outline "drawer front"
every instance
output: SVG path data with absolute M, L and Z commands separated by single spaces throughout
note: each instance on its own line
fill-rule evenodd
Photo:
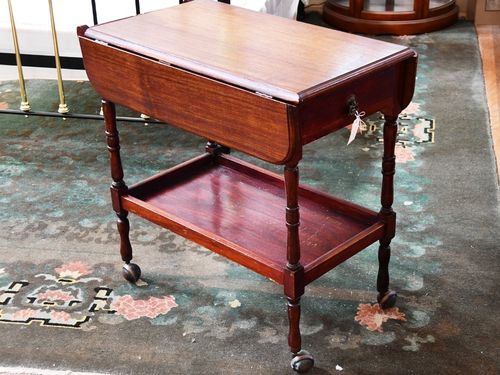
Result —
M 398 113 L 401 109 L 402 91 L 405 80 L 401 80 L 405 64 L 400 64 L 361 74 L 352 79 L 348 79 L 343 83 L 336 85 L 334 89 L 321 92 L 305 101 L 298 112 L 302 129 L 302 144 L 306 144 L 352 123 L 355 117 L 349 113 L 349 99 L 354 97 L 358 105 L 358 111 L 369 115 L 378 111 L 389 115 Z
M 104 99 L 111 101 L 198 135 L 272 163 L 283 164 L 295 156 L 296 152 L 300 152 L 300 142 L 297 138 L 294 123 L 289 117 L 293 108 L 284 103 L 267 98 L 157 61 L 103 44 L 84 37 L 79 37 L 86 71 L 93 86 Z

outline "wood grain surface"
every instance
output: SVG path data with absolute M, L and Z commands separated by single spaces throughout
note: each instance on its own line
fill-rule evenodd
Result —
M 408 48 L 308 25 L 206 0 L 197 0 L 179 6 L 89 28 L 80 26 L 77 30 L 88 76 L 97 92 L 107 100 L 105 114 L 114 186 L 122 180 L 123 174 L 119 160 L 119 141 L 114 113 L 109 100 L 146 114 L 208 139 L 207 153 L 147 179 L 132 187 L 112 190 L 118 203 L 118 226 L 126 263 L 133 257 L 129 242 L 127 213 L 131 212 L 174 232 L 283 285 L 288 304 L 290 349 L 295 356 L 301 349 L 300 318 L 300 299 L 306 285 L 379 239 L 385 256 L 379 256 L 378 290 L 383 293 L 388 287 L 389 243 L 395 233 L 395 215 L 392 209 L 396 118 L 413 96 L 417 54 Z M 332 132 L 348 124 L 356 111 L 370 113 L 380 110 L 385 114 L 382 208 L 378 213 L 299 185 L 299 165 L 302 156 L 302 145 Z M 285 164 L 283 177 L 224 154 L 225 145 L 275 164 Z M 302 355 L 293 360 L 306 362 Z M 306 366 L 313 365 L 310 355 Z
M 122 197 L 124 207 L 131 212 L 138 213 L 150 220 L 192 240 L 278 282 L 283 283 L 283 272 L 287 263 L 286 196 L 282 177 L 257 168 L 230 156 L 219 156 L 214 164 L 206 154 L 158 175 L 154 178 L 130 188 L 128 195 Z M 306 277 L 309 282 L 383 236 L 383 224 L 378 221 L 376 213 L 307 188 L 299 188 L 301 253 L 300 260 L 306 271 Z
M 176 65 L 182 68 L 293 103 L 303 100 L 325 85 L 330 86 L 347 74 L 352 74 L 366 66 L 377 64 L 382 60 L 387 64 L 407 47 L 379 41 L 244 9 L 208 0 L 198 0 L 178 6 L 92 27 L 85 32 L 85 36 Z
M 100 95 L 108 100 L 161 120 L 190 132 L 273 163 L 280 164 L 301 153 L 301 149 L 297 150 L 299 141 L 295 125 L 289 124 L 289 105 L 207 78 L 125 51 L 98 43 L 89 39 L 80 37 L 80 41 L 86 70 L 92 85 Z
M 482 60 L 486 93 L 488 103 L 490 118 L 491 130 L 497 165 L 497 174 L 500 183 L 500 25 L 477 25 L 476 27 Z

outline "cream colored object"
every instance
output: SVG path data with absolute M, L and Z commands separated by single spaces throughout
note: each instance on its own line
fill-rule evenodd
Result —
M 301 0 L 304 4 L 306 13 L 313 12 L 323 13 L 323 8 L 326 1 L 327 0 Z
M 110 375 L 107 373 L 101 373 L 79 372 L 74 372 L 70 370 L 51 370 L 30 368 L 20 367 L 0 367 L 0 375 Z

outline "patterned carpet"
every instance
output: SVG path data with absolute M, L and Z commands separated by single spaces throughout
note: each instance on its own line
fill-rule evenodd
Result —
M 136 287 L 122 280 L 117 235 L 108 192 L 110 180 L 102 123 L 97 121 L 1 115 L 0 120 L 0 304 L 0 365 L 119 374 L 290 374 L 285 303 L 280 286 L 145 221 L 131 215 L 131 239 L 136 260 L 144 271 L 143 279 Z M 392 287 L 400 293 L 397 308 L 383 312 L 374 305 L 377 264 L 376 246 L 370 247 L 307 287 L 303 303 L 302 327 L 304 348 L 314 353 L 318 365 L 310 374 L 344 373 L 349 374 L 495 374 L 499 369 L 498 321 L 492 312 L 498 309 L 498 244 L 500 239 L 498 196 L 476 37 L 472 23 L 460 22 L 444 31 L 416 36 L 384 39 L 414 47 L 419 53 L 418 81 L 414 100 L 401 116 L 398 142 L 395 209 L 398 213 L 398 232 L 393 244 L 391 267 Z M 378 210 L 379 202 L 381 143 L 381 118 L 376 114 L 365 120 L 367 128 L 347 147 L 348 129 L 307 145 L 301 165 L 301 182 Z M 204 141 L 165 125 L 120 123 L 126 182 L 130 184 L 200 153 Z M 67 100 L 72 112 L 99 113 L 99 99 L 87 82 L 66 82 Z M 55 110 L 58 102 L 55 81 L 27 81 L 27 88 L 33 110 Z M 1 82 L 0 87 L 0 108 L 18 108 L 17 82 Z M 280 169 L 252 160 L 269 169 Z

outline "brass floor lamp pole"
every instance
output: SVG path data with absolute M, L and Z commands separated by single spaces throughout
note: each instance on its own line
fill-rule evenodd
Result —
M 13 42 L 19 79 L 20 91 L 21 99 L 20 110 L 27 112 L 31 110 L 26 91 L 24 78 L 21 58 L 20 53 L 16 27 L 12 7 L 11 0 L 8 0 L 8 4 L 10 20 L 13 40 Z
M 55 62 L 57 75 L 59 96 L 59 101 L 60 101 L 59 105 L 58 112 L 63 114 L 69 112 L 69 108 L 65 102 L 64 88 L 63 84 L 61 68 L 59 52 L 57 36 L 56 31 L 53 11 L 52 0 L 48 0 L 49 10 L 50 14 L 51 28 L 52 37 L 53 41 Z

